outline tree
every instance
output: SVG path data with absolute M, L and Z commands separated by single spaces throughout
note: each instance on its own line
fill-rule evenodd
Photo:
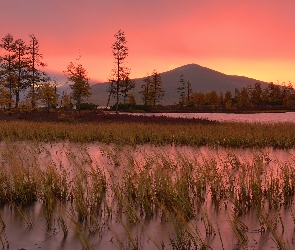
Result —
M 162 82 L 160 74 L 155 70 L 154 70 L 151 76 L 151 101 L 152 107 L 156 106 L 157 103 L 163 98 L 164 94 L 164 90 L 162 86 Z
M 44 82 L 48 81 L 48 77 L 45 72 L 40 71 L 37 67 L 44 67 L 47 65 L 41 61 L 43 59 L 43 55 L 39 52 L 39 42 L 35 36 L 31 34 L 30 37 L 31 38 L 29 47 L 28 48 L 28 56 L 29 54 L 28 63 L 28 83 L 31 88 L 30 93 L 29 91 L 28 98 L 30 99 L 32 106 L 33 110 L 35 108 L 37 103 L 37 99 L 36 88 L 43 82 Z
M 283 92 L 282 90 L 283 98 L 283 105 L 288 106 L 290 106 L 294 104 L 294 91 L 293 86 L 291 82 L 288 82 L 290 83 L 286 86 L 285 84 L 283 87 Z
M 20 92 L 28 88 L 28 79 L 27 75 L 28 69 L 28 60 L 26 56 L 28 47 L 27 47 L 25 43 L 22 39 L 19 39 L 15 41 L 14 48 L 15 56 L 16 54 L 15 67 L 16 81 L 14 90 L 15 98 L 15 106 L 17 109 L 20 99 Z
M 136 99 L 134 93 L 130 93 L 129 95 L 128 93 L 128 103 L 131 105 L 136 105 Z
M 111 77 L 109 79 L 110 84 L 108 89 L 107 92 L 109 92 L 107 106 L 108 108 L 110 100 L 112 96 L 114 97 L 115 95 L 117 102 L 120 98 L 118 97 L 122 96 L 123 97 L 123 101 L 124 105 L 126 102 L 126 98 L 127 98 L 130 91 L 131 90 L 135 88 L 135 83 L 134 81 L 130 79 L 129 74 L 130 76 L 130 69 L 126 67 L 121 67 L 120 77 L 120 81 L 118 86 L 117 83 L 117 70 L 113 69 Z M 119 90 L 118 96 L 117 94 L 117 90 Z
M 68 110 L 72 109 L 72 105 L 73 106 L 71 102 L 71 98 L 69 94 L 67 94 L 63 93 L 61 102 L 61 106 L 64 110 Z
M 180 87 L 179 87 L 175 90 L 178 90 L 176 91 L 180 93 L 179 103 L 182 107 L 184 105 L 186 97 L 186 86 L 185 82 L 183 78 L 183 73 L 180 77 Z
M 82 64 L 81 64 L 70 62 L 71 63 L 67 66 L 67 70 L 63 72 L 67 76 L 68 81 L 74 83 L 70 85 L 70 86 L 72 90 L 72 96 L 73 98 L 76 102 L 76 108 L 79 112 L 80 110 L 81 101 L 85 98 L 91 95 L 90 90 L 89 79 L 87 75 L 86 69 L 83 68 Z M 77 61 L 80 59 L 79 57 Z
M 14 52 L 14 39 L 13 37 L 9 32 L 5 37 L 1 39 L 0 49 L 1 48 L 5 50 L 7 54 L 4 54 L 6 55 L 0 57 L 1 68 L 0 75 L 2 85 L 6 88 L 8 88 L 9 96 L 8 110 L 9 109 L 11 109 L 12 103 L 13 90 L 14 90 L 16 80 L 16 76 L 14 71 L 14 67 L 16 56 Z
M 232 105 L 232 95 L 230 91 L 226 91 L 224 97 L 224 105 L 226 110 L 231 110 L 233 108 Z
M 183 78 L 183 73 L 180 77 L 180 84 L 181 86 L 176 89 L 180 94 L 179 104 L 182 106 L 184 105 L 188 105 L 190 103 L 192 96 L 192 87 L 190 81 L 185 82 Z
M 240 96 L 240 90 L 237 88 L 235 88 L 233 101 L 234 101 L 235 106 L 237 106 L 239 102 Z
M 9 91 L 8 91 L 4 88 L 2 87 L 4 86 L 0 86 L 0 108 L 2 108 L 9 107 L 10 101 L 11 103 L 10 95 Z
M 251 105 L 250 98 L 248 93 L 248 89 L 244 87 L 243 87 L 240 93 L 239 99 L 238 101 L 238 105 L 241 106 L 249 106 Z
M 220 102 L 219 97 L 216 91 L 214 89 L 213 91 L 206 93 L 205 94 L 205 104 L 210 105 L 212 105 L 212 107 L 219 105 Z
M 116 114 L 118 114 L 118 106 L 119 102 L 120 86 L 121 81 L 124 77 L 124 73 L 125 75 L 123 64 L 125 59 L 128 55 L 128 49 L 126 46 L 127 41 L 126 40 L 125 35 L 123 31 L 120 30 L 114 35 L 116 40 L 115 41 L 112 45 L 112 52 L 115 59 L 116 67 L 114 71 L 116 76 L 116 84 L 115 88 L 116 92 L 115 91 L 116 101 Z M 110 82 L 114 83 L 113 81 Z
M 205 97 L 204 93 L 200 92 L 194 92 L 192 95 L 192 99 L 193 103 L 197 106 L 202 105 L 204 105 L 205 101 Z
M 261 87 L 261 83 L 257 82 L 256 82 L 254 86 L 254 87 L 250 93 L 251 101 L 252 104 L 256 105 L 256 106 L 261 104 L 262 102 L 262 94 L 263 92 Z
M 155 70 L 154 70 L 151 75 L 152 76 L 147 76 L 144 80 L 145 84 L 143 85 L 142 86 L 142 91 L 140 91 L 141 96 L 144 102 L 144 105 L 147 105 L 153 107 L 163 98 L 164 94 L 164 90 L 162 86 L 162 82 L 160 74 Z
M 57 84 L 48 82 L 46 83 L 45 83 L 38 88 L 38 91 L 39 97 L 42 103 L 45 104 L 48 111 L 49 113 L 50 109 L 51 108 L 56 108 L 56 107 L 58 103 L 58 96 L 56 92 L 56 85 Z
M 130 70 L 126 70 L 125 73 L 125 74 L 123 78 L 120 83 L 121 91 L 120 91 L 123 97 L 123 102 L 125 105 L 126 101 L 126 97 L 127 98 L 130 91 L 131 90 L 135 88 L 135 81 L 134 81 L 129 78 Z
M 193 91 L 192 90 L 192 86 L 190 82 L 191 81 L 187 81 L 186 85 L 187 83 L 187 94 L 186 98 L 187 104 L 190 104 L 192 96 Z
M 144 80 L 143 79 L 144 83 L 141 87 L 142 90 L 140 92 L 141 98 L 143 101 L 145 106 L 151 105 L 150 104 L 150 94 L 151 90 L 150 89 L 151 81 L 150 76 L 147 76 Z

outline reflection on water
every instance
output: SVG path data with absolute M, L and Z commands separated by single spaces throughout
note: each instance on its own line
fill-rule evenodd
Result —
M 285 122 L 289 122 L 294 123 L 295 121 L 295 112 L 286 112 L 284 113 L 263 113 L 245 114 L 223 113 L 142 113 L 138 114 L 136 113 L 132 113 L 132 115 L 161 116 L 175 117 L 188 118 L 204 118 L 210 120 L 222 121 L 239 122 L 262 123 L 270 123 Z
M 48 166 L 57 170 L 45 180 L 51 181 L 55 173 L 61 173 L 65 170 L 72 201 L 56 202 L 51 231 L 46 229 L 44 189 L 35 203 L 24 207 L 16 204 L 5 205 L 1 210 L 1 215 L 6 227 L 2 227 L 2 242 L 8 241 L 11 249 L 31 249 L 35 248 L 48 249 L 80 249 L 88 243 L 95 249 L 179 249 L 184 246 L 192 250 L 195 243 L 199 249 L 201 244 L 207 245 L 209 249 L 262 249 L 279 248 L 277 244 L 288 244 L 290 249 L 294 247 L 294 223 L 293 198 L 295 190 L 295 178 L 294 167 L 295 153 L 294 149 L 284 150 L 276 150 L 269 148 L 260 150 L 252 149 L 239 149 L 178 147 L 172 146 L 157 147 L 148 145 L 132 147 L 127 147 L 98 144 L 45 143 L 3 142 L 0 146 L 1 173 L 9 173 L 20 168 L 26 171 L 39 181 L 37 175 L 46 177 Z M 88 219 L 81 222 L 77 222 L 78 204 L 75 200 L 78 194 L 77 185 L 82 184 L 88 206 L 84 209 L 91 211 L 92 201 L 88 200 L 89 196 L 95 198 L 91 190 L 100 170 L 106 177 L 106 196 L 97 215 L 95 213 L 87 214 Z M 65 218 L 68 229 L 68 235 L 64 237 L 60 222 L 61 215 Z M 5 175 L 1 175 L 2 186 Z M 32 228 L 27 226 L 32 221 Z M 149 211 L 153 216 L 148 216 Z

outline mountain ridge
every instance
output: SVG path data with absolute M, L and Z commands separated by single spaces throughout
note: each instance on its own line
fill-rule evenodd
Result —
M 168 71 L 160 73 L 165 94 L 160 104 L 166 105 L 177 104 L 179 99 L 179 94 L 176 89 L 180 86 L 179 80 L 182 74 L 185 81 L 191 81 L 193 92 L 210 92 L 214 89 L 219 95 L 220 91 L 224 93 L 228 90 L 234 93 L 235 88 L 240 89 L 251 85 L 253 87 L 256 82 L 260 82 L 263 89 L 268 86 L 267 82 L 262 81 L 244 76 L 228 75 L 218 71 L 192 63 L 191 64 L 187 64 Z M 87 102 L 92 102 L 100 105 L 105 106 L 107 102 L 108 94 L 107 90 L 110 83 L 106 82 L 104 83 L 98 83 L 91 85 L 91 90 L 92 96 L 88 98 Z M 134 93 L 138 104 L 142 103 L 139 93 L 146 77 L 139 78 L 134 78 L 136 88 L 132 92 Z M 114 100 L 110 103 L 113 104 Z

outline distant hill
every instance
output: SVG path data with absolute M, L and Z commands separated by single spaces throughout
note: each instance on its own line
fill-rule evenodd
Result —
M 185 81 L 190 81 L 192 85 L 193 91 L 204 92 L 209 92 L 215 89 L 219 94 L 222 90 L 223 93 L 228 90 L 234 93 L 235 88 L 241 89 L 242 87 L 253 86 L 256 82 L 260 82 L 264 89 L 268 84 L 268 83 L 253 79 L 242 76 L 227 75 L 205 67 L 195 64 L 188 64 L 160 74 L 161 76 L 163 87 L 165 91 L 165 94 L 161 103 L 165 105 L 173 104 L 178 103 L 179 97 L 179 93 L 175 90 L 180 86 L 179 79 L 182 74 Z M 88 100 L 88 101 L 104 106 L 106 105 L 108 96 L 107 90 L 110 83 L 99 83 L 92 85 L 91 89 L 92 95 Z M 145 77 L 143 78 L 134 79 L 136 83 L 136 88 L 132 91 L 135 95 L 138 104 L 142 103 L 139 93 Z

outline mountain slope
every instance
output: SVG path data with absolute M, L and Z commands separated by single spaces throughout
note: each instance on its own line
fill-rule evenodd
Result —
M 180 77 L 182 74 L 185 81 L 191 81 L 193 91 L 204 92 L 209 92 L 213 90 L 217 91 L 217 93 L 224 92 L 229 90 L 233 93 L 236 88 L 241 89 L 242 87 L 253 86 L 256 82 L 260 82 L 264 89 L 268 84 L 265 82 L 260 81 L 242 76 L 237 76 L 227 75 L 208 68 L 203 67 L 196 64 L 189 64 L 160 74 L 161 76 L 163 87 L 165 91 L 165 94 L 161 103 L 165 105 L 173 104 L 178 103 L 179 97 L 179 93 L 175 90 L 180 86 L 179 81 Z M 87 101 L 97 103 L 102 106 L 106 105 L 108 96 L 107 90 L 109 83 L 93 84 L 92 87 L 92 96 Z M 136 87 L 133 92 L 134 92 L 138 105 L 142 102 L 139 95 L 144 78 L 138 78 L 140 79 L 135 79 Z

